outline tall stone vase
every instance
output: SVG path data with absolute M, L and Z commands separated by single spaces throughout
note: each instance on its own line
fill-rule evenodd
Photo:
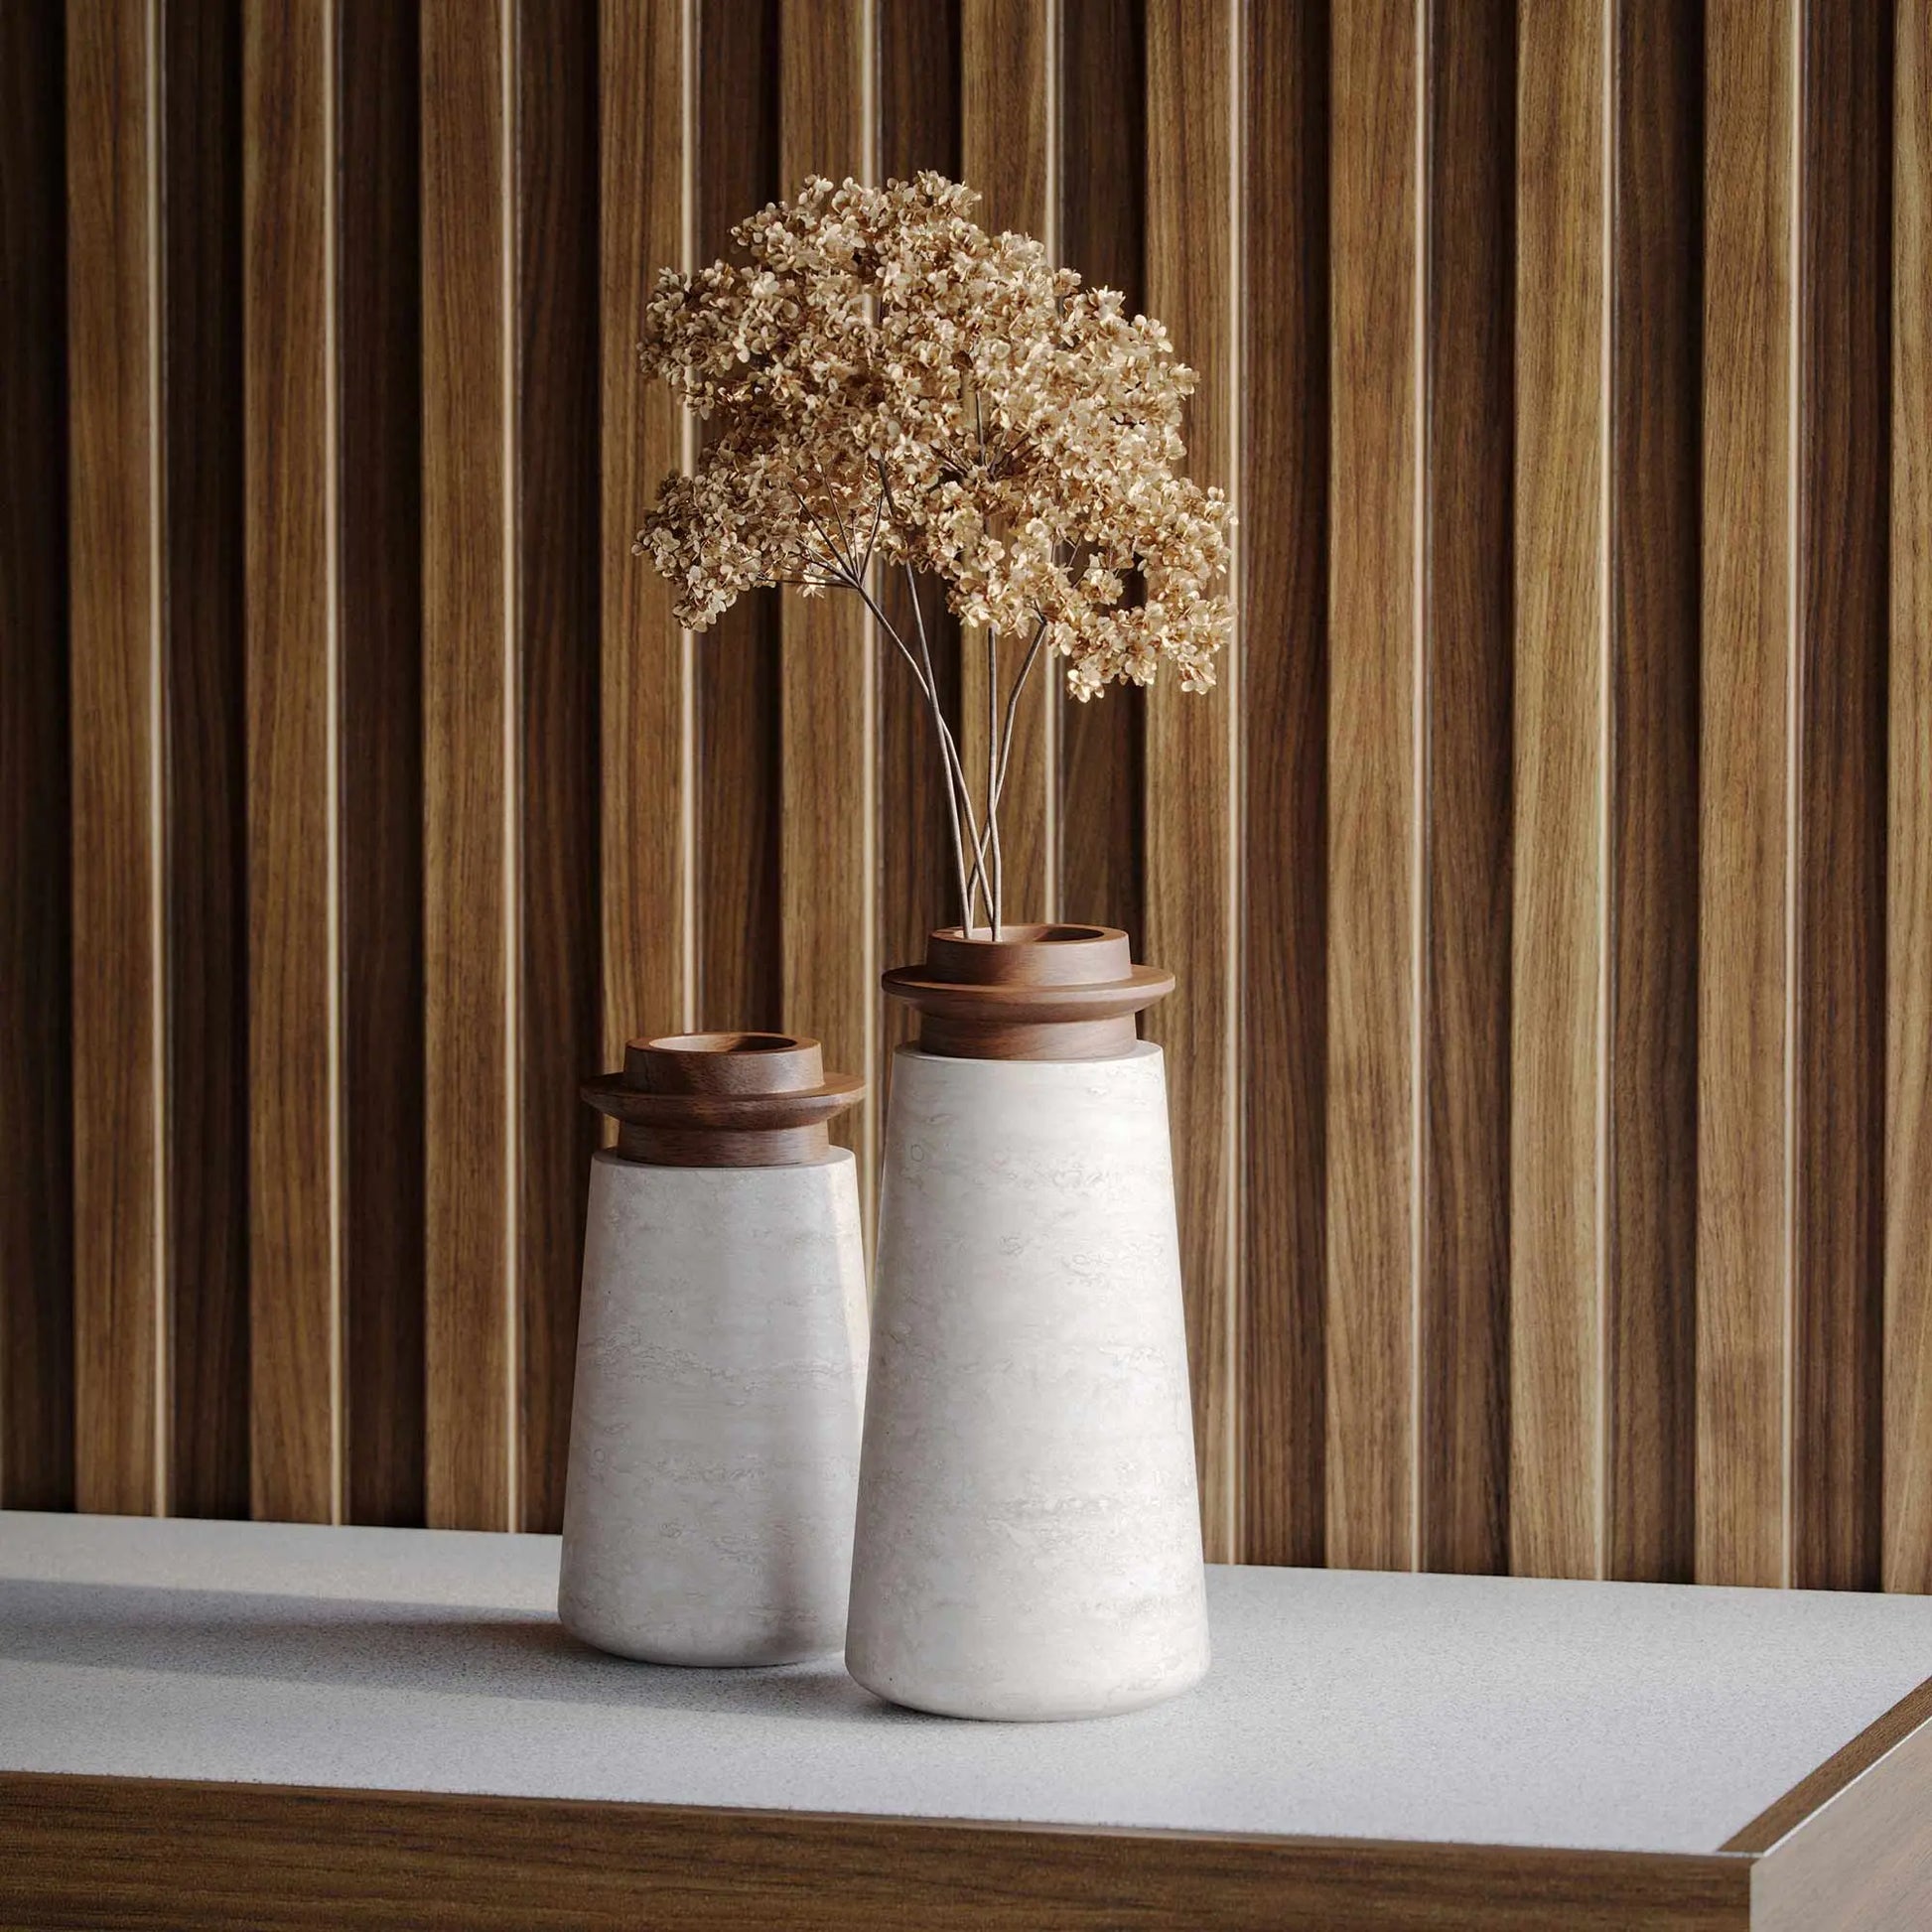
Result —
M 934 932 L 924 967 L 888 973 L 886 990 L 919 1008 L 920 1039 L 895 1056 L 887 1122 L 873 1312 L 873 1339 L 846 1657 L 853 1677 L 885 1699 L 931 1712 L 978 1719 L 1066 1720 L 1129 1711 L 1186 1691 L 1206 1672 L 1209 1650 L 1163 1052 L 1137 1039 L 1134 1013 L 1172 989 L 1172 974 L 1133 966 L 1125 934 L 1105 927 L 1008 927 L 999 943 Z
M 559 1591 L 560 1619 L 575 1635 L 606 1651 L 665 1664 L 776 1665 L 839 1648 L 844 1630 L 866 1362 L 864 1262 L 854 1156 L 828 1144 L 825 1121 L 864 1090 L 858 1079 L 824 1076 L 818 1042 L 780 1035 L 680 1035 L 630 1044 L 622 1073 L 586 1086 L 586 1099 L 621 1124 L 616 1149 L 596 1155 L 591 1180 Z

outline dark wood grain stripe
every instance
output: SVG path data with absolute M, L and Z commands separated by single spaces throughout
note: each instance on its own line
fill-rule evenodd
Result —
M 1305 1923 L 1332 1932 L 1388 1932 L 1425 1923 L 1437 1932 L 1525 1932 L 1559 1923 L 1578 1932 L 1742 1932 L 1751 1921 L 1749 1858 L 1006 1826 L 923 1820 L 8 1774 L 0 1779 L 0 1817 L 14 1855 L 0 1873 L 0 1908 L 35 1925 L 96 1924 L 106 1911 L 120 1927 L 222 1926 L 421 1925 L 424 1915 L 487 1932 L 561 1919 L 585 1928 L 664 1926 L 683 1932 L 776 1922 L 821 1932 L 916 1925 L 937 1932 L 1244 1932 Z
M 1419 1175 L 1416 1171 L 1417 992 L 1416 849 L 1420 837 L 1417 754 L 1419 370 L 1417 366 L 1418 225 L 1422 215 L 1417 133 L 1424 59 L 1414 7 L 1394 1 L 1339 10 L 1333 24 L 1331 208 L 1331 500 L 1328 734 L 1327 1307 L 1326 1560 L 1333 1565 L 1405 1569 L 1415 1562 L 1414 1321 Z
M 779 592 L 749 594 L 695 642 L 697 762 L 695 799 L 698 888 L 696 1025 L 714 1029 L 788 1029 L 781 983 L 778 816 L 780 763 Z M 698 18 L 697 259 L 705 264 L 727 252 L 731 225 L 799 183 L 779 178 L 779 0 L 705 0 Z
M 961 0 L 961 142 L 963 179 L 983 196 L 975 216 L 990 233 L 1017 230 L 1054 245 L 1052 123 L 1050 39 L 1058 10 L 1053 0 Z M 1003 919 L 1023 922 L 1059 916 L 1056 818 L 1058 795 L 1052 726 L 1061 708 L 1056 701 L 1054 664 L 1039 666 L 1016 716 L 1009 771 L 1000 814 Z M 972 628 L 960 638 L 961 757 L 977 797 L 983 795 L 990 744 L 989 693 L 1002 708 L 1028 638 L 998 638 L 990 676 L 987 632 Z
M 1784 1452 L 1788 1256 L 1786 1149 L 1789 679 L 1792 647 L 1788 554 L 1793 453 L 1789 445 L 1791 330 L 1791 119 L 1794 97 L 1790 1 L 1707 0 L 1703 473 L 1704 528 L 1718 538 L 1702 548 L 1696 1577 L 1700 1582 L 1776 1585 L 1786 1580 Z
M 930 929 L 959 919 L 955 866 L 944 800 L 941 759 L 925 704 L 890 640 L 881 639 L 878 677 L 878 751 L 877 910 L 880 960 L 884 966 L 920 960 Z M 881 180 L 906 179 L 927 167 L 954 179 L 960 176 L 961 26 L 958 0 L 878 0 L 878 164 Z M 921 602 L 945 711 L 959 729 L 959 627 L 930 582 L 922 588 Z M 904 1003 L 889 1001 L 880 1016 L 880 1105 L 888 1104 L 893 1050 L 917 1033 L 917 1013 Z M 902 635 L 912 635 L 913 612 L 902 572 L 883 583 L 881 604 Z
M 1797 930 L 1790 1582 L 1799 1587 L 1873 1588 L 1879 1584 L 1881 1523 L 1887 677 L 1889 514 L 1892 6 L 1889 0 L 1812 0 L 1805 14 L 1800 290 L 1798 744 L 1800 788 Z
M 1698 870 L 1704 73 L 1703 0 L 1675 0 L 1666 12 L 1641 0 L 1618 0 L 1612 88 L 1617 175 L 1613 237 L 1611 593 L 1611 971 L 1606 1376 L 1607 1489 L 1605 1574 L 1617 1578 L 1688 1583 L 1695 1556 Z
M 1249 538 L 1242 551 L 1244 773 L 1241 802 L 1245 882 L 1242 1018 L 1241 1540 L 1245 1562 L 1318 1565 L 1324 1549 L 1325 1186 L 1327 1034 L 1328 567 L 1329 527 L 1328 22 L 1325 8 L 1260 6 L 1247 11 L 1244 287 L 1247 301 L 1240 490 Z
M 520 700 L 520 983 L 532 993 L 520 1001 L 518 1212 L 520 1528 L 555 1533 L 562 1528 L 584 1218 L 581 1198 L 602 1125 L 577 1092 L 601 1067 L 598 711 L 600 661 L 598 71 L 597 0 L 519 0 L 517 17 L 518 491 L 516 586 Z
M 1060 8 L 1059 255 L 1091 285 L 1119 289 L 1131 313 L 1146 308 L 1146 45 L 1144 12 L 1138 0 L 1079 0 Z M 1060 689 L 1055 730 L 1058 763 L 1058 916 L 1128 930 L 1137 959 L 1145 956 L 1145 701 L 1139 694 L 1119 689 L 1086 704 L 1070 700 Z
M 1171 675 L 1148 692 L 1146 756 L 1146 946 L 1149 959 L 1177 973 L 1177 992 L 1147 1015 L 1145 1034 L 1166 1048 L 1171 1123 L 1177 1148 L 1176 1188 L 1204 1540 L 1210 1562 L 1233 1555 L 1238 1506 L 1235 1262 L 1232 1185 L 1237 1155 L 1233 1082 L 1239 951 L 1234 922 L 1232 823 L 1239 725 L 1241 649 L 1238 630 L 1223 648 L 1217 689 L 1207 695 L 1185 693 Z M 1230 138 L 1238 9 L 1189 6 L 1181 0 L 1150 0 L 1147 15 L 1147 296 L 1199 380 L 1186 414 L 1187 474 L 1232 491 L 1237 393 L 1232 298 L 1234 207 Z
M 419 44 L 415 13 L 380 0 L 338 0 L 340 192 L 338 207 L 339 420 L 341 477 L 353 483 L 339 492 L 339 587 L 342 731 L 341 809 L 345 1516 L 353 1522 L 417 1526 L 425 1521 L 424 954 L 422 531 L 422 364 Z
M 250 1507 L 248 937 L 244 633 L 244 415 L 236 393 L 243 364 L 241 7 L 223 4 L 162 11 L 164 257 L 161 264 L 165 399 L 165 678 L 169 745 L 165 822 L 170 1029 L 167 1241 L 172 1310 L 169 1404 L 171 1513 L 243 1518 Z
M 508 634 L 512 617 L 508 362 L 513 350 L 504 266 L 512 188 L 506 151 L 508 0 L 480 8 L 455 0 L 433 0 L 422 9 L 423 420 L 426 993 L 427 1517 L 437 1527 L 508 1528 L 514 1519 L 512 1202 L 517 1197 L 514 968 L 510 939 L 514 859 L 508 751 L 516 725 Z
M 1932 9 L 1907 5 L 1898 14 L 1894 90 L 1896 121 L 1893 204 L 1889 759 L 1887 837 L 1887 1040 L 1883 1583 L 1891 1589 L 1932 1590 L 1932 547 L 1917 539 L 1932 525 Z
M 1512 783 L 1515 268 L 1517 10 L 1512 0 L 1467 6 L 1448 0 L 1432 8 L 1428 93 L 1430 283 L 1427 313 L 1426 585 L 1428 785 L 1425 881 L 1423 1227 L 1419 1461 L 1420 1562 L 1427 1569 L 1493 1573 L 1508 1569 L 1510 1311 L 1509 1190 Z
M 60 0 L 32 0 L 0 11 L 0 281 L 9 297 L 0 308 L 0 877 L 18 884 L 0 898 L 0 1029 L 15 1045 L 0 1060 L 0 1171 L 12 1177 L 0 1193 L 0 1500 L 6 1507 L 58 1509 L 73 1505 L 73 1286 L 68 591 L 68 379 L 65 34 Z
M 75 1502 L 84 1509 L 150 1514 L 165 1507 L 167 1485 L 161 1414 L 164 1361 L 165 1042 L 161 810 L 162 749 L 158 274 L 158 14 L 154 1 L 76 0 L 67 19 L 68 309 L 71 772 Z
M 334 165 L 333 7 L 323 0 L 287 7 L 249 0 L 243 48 L 244 226 L 249 898 L 251 1506 L 257 1518 L 327 1522 L 341 1517 L 338 958 L 335 861 L 338 814 L 336 616 L 330 582 L 335 563 L 331 286 Z

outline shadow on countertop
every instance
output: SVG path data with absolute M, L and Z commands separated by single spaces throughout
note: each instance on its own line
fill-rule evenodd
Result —
M 766 1669 L 699 1669 L 653 1665 L 611 1656 L 577 1641 L 551 1616 L 475 1607 L 311 1599 L 244 1592 L 0 1580 L 0 1662 L 168 1673 L 634 1709 L 861 1723 L 930 1722 L 878 1701 L 847 1677 L 836 1654 L 806 1663 Z

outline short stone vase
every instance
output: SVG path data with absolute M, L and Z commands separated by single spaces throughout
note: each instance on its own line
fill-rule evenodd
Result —
M 621 1123 L 617 1146 L 593 1159 L 562 1545 L 559 1613 L 565 1628 L 599 1649 L 652 1662 L 696 1666 L 769 1666 L 839 1649 L 844 1633 L 867 1354 L 864 1261 L 854 1155 L 829 1145 L 825 1122 L 864 1091 L 857 1078 L 825 1075 L 817 1041 L 772 1034 L 676 1035 L 629 1044 L 622 1073 L 586 1085 L 585 1098 Z
M 933 1713 L 991 1720 L 1068 1720 L 1127 1712 L 1184 1692 L 1204 1676 L 1209 1650 L 1163 1051 L 1136 1038 L 1135 1013 L 1173 989 L 1173 975 L 1133 964 L 1125 933 L 1096 926 L 1006 927 L 999 942 L 935 931 L 924 966 L 887 973 L 886 990 L 919 1010 L 920 1038 L 895 1054 L 887 1124 L 874 1298 L 872 1350 L 846 1656 L 853 1677 L 884 1699 Z

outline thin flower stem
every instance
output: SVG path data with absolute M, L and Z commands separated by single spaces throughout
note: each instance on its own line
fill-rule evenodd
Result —
M 865 560 L 865 570 L 870 570 L 884 511 L 888 498 L 888 492 L 883 488 L 875 506 L 872 527 L 867 540 Z M 885 474 L 883 460 L 879 466 L 883 483 Z
M 1042 617 L 1009 695 L 1002 739 L 1002 751 L 994 796 L 1003 794 L 1014 738 L 1019 701 L 1043 643 L 1047 620 Z
M 794 485 L 793 493 L 801 509 L 844 572 L 850 575 L 850 561 L 841 550 L 837 542 L 833 539 L 804 495 Z
M 998 810 L 1001 745 L 997 701 L 998 665 L 998 631 L 990 625 L 985 629 L 985 657 L 987 756 L 987 824 L 991 842 L 993 875 L 992 913 L 992 937 L 996 943 L 1000 940 L 1003 908 L 1003 855 L 999 831 Z
M 962 930 L 969 929 L 971 924 L 972 894 L 965 862 L 960 824 L 958 800 L 948 772 L 944 789 L 961 906 Z M 945 729 L 936 694 L 895 625 L 881 617 L 881 625 L 906 663 L 943 739 Z
M 925 669 L 922 678 L 915 663 L 914 675 L 925 698 L 939 739 L 948 781 L 948 806 L 954 834 L 956 865 L 965 874 L 964 849 L 959 837 L 959 813 L 963 809 L 977 863 L 970 878 L 962 884 L 963 931 L 972 930 L 972 886 L 977 884 L 991 919 L 991 902 L 984 886 L 984 846 L 955 740 L 938 701 L 936 680 L 914 584 L 913 597 Z M 881 625 L 909 660 L 911 655 L 902 637 L 861 580 L 848 575 L 846 585 L 856 591 Z
M 939 729 L 949 777 L 957 792 L 971 834 L 974 856 L 970 882 L 985 906 L 989 930 L 997 936 L 998 914 L 995 890 L 989 890 L 987 837 L 997 838 L 997 829 L 991 821 L 992 796 L 990 783 L 988 797 L 989 817 L 986 838 L 981 833 L 957 744 L 936 700 L 936 679 L 915 572 L 909 556 L 901 560 L 917 625 L 920 648 L 925 664 L 933 716 Z M 879 477 L 882 498 L 897 520 L 898 513 L 893 494 L 891 478 L 882 458 L 873 460 Z M 961 931 L 971 933 L 970 915 Z
M 977 819 L 956 741 L 936 704 L 936 680 L 917 583 L 909 558 L 902 563 L 917 624 L 920 649 L 925 664 L 928 683 L 934 694 L 934 715 L 940 729 L 949 774 L 959 793 L 971 835 L 974 857 L 972 879 L 986 907 L 990 927 L 994 910 L 988 883 L 987 847 Z

